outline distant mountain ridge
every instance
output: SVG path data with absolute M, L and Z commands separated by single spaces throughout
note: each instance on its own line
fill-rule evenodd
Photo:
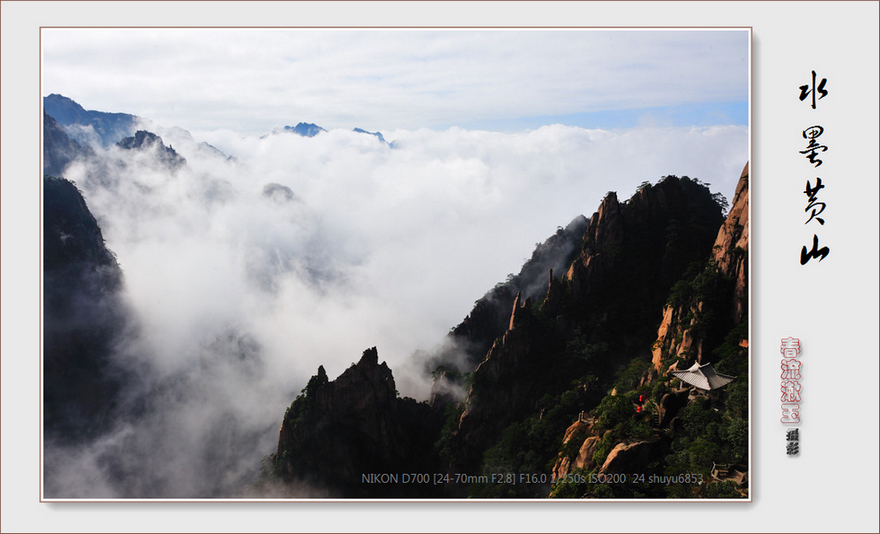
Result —
M 325 129 L 315 124 L 311 123 L 300 122 L 295 126 L 284 126 L 282 131 L 296 134 L 305 137 L 313 137 L 322 132 L 326 132 Z
M 52 116 L 44 112 L 43 133 L 44 137 L 43 150 L 43 171 L 45 175 L 60 177 L 69 163 L 77 159 L 90 157 L 94 153 L 89 145 L 82 145 L 76 141 L 71 139 Z
M 159 161 L 169 169 L 174 170 L 186 164 L 186 159 L 181 156 L 170 146 L 166 146 L 160 137 L 150 132 L 142 130 L 138 130 L 134 136 L 127 137 L 118 142 L 117 146 L 126 150 L 141 151 L 154 151 Z
M 81 143 L 90 141 L 90 130 L 97 134 L 102 146 L 110 146 L 125 137 L 133 135 L 140 120 L 137 116 L 125 113 L 113 113 L 91 110 L 86 110 L 80 105 L 71 99 L 58 94 L 51 94 L 43 98 L 43 105 L 45 112 L 57 121 L 73 138 Z
M 388 144 L 381 132 L 370 132 L 363 129 L 357 127 L 352 130 L 357 133 L 362 133 L 374 136 L 378 139 L 383 143 Z
M 152 129 L 150 120 L 132 114 L 87 110 L 73 100 L 62 95 L 53 93 L 43 98 L 44 112 L 54 119 L 72 140 L 84 146 L 97 142 L 104 147 L 112 146 L 125 138 L 134 136 L 138 130 L 142 130 L 146 127 Z M 328 130 L 314 123 L 300 122 L 294 126 L 286 125 L 273 131 L 280 133 L 292 133 L 303 137 L 312 138 Z M 373 136 L 384 144 L 395 147 L 395 143 L 389 143 L 380 132 L 372 132 L 356 127 L 352 131 Z M 228 159 L 232 158 L 207 143 L 203 142 L 199 145 L 206 151 L 215 151 Z M 189 132 L 183 131 L 185 136 L 190 136 Z

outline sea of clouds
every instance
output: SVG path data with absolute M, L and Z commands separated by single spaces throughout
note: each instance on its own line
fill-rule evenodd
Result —
M 244 496 L 258 474 L 261 459 L 274 451 L 283 412 L 322 364 L 332 380 L 359 358 L 364 349 L 374 346 L 392 369 L 400 395 L 428 399 L 430 378 L 413 354 L 434 349 L 486 291 L 518 270 L 535 247 L 579 214 L 590 216 L 608 190 L 628 198 L 644 180 L 653 183 L 668 174 L 695 176 L 730 199 L 748 153 L 747 127 L 649 128 L 609 131 L 550 125 L 517 134 L 457 129 L 382 132 L 391 145 L 373 136 L 346 130 L 329 130 L 310 138 L 281 132 L 259 137 L 243 137 L 231 131 L 188 132 L 150 126 L 188 162 L 174 171 L 163 165 L 153 152 L 97 148 L 95 157 L 71 165 L 64 174 L 81 189 L 125 275 L 125 297 L 137 327 L 119 345 L 115 360 L 138 379 L 127 389 L 115 429 L 83 447 L 45 446 L 46 498 L 191 498 Z

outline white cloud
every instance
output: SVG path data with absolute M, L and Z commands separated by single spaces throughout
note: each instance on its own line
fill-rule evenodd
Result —
M 237 157 L 235 164 L 198 154 L 193 143 L 180 139 L 173 144 L 188 159 L 188 167 L 174 175 L 164 174 L 145 161 L 131 160 L 119 174 L 117 191 L 87 182 L 88 169 L 75 166 L 66 174 L 80 183 L 126 273 L 129 289 L 163 346 L 158 352 L 177 355 L 207 325 L 276 323 L 278 333 L 298 331 L 289 354 L 276 354 L 279 359 L 311 360 L 300 369 L 310 372 L 338 357 L 345 364 L 369 346 L 378 345 L 382 356 L 399 361 L 415 349 L 428 348 L 469 312 L 470 304 L 509 273 L 517 271 L 534 246 L 578 214 L 591 215 L 606 191 L 615 190 L 627 198 L 643 180 L 655 181 L 665 174 L 689 175 L 711 183 L 729 198 L 747 154 L 747 130 L 740 127 L 641 129 L 617 132 L 550 126 L 527 133 L 507 134 L 452 129 L 439 133 L 426 130 L 392 132 L 400 148 L 392 149 L 370 136 L 341 130 L 328 131 L 310 139 L 284 133 L 263 138 L 230 139 L 223 134 L 208 140 Z M 269 182 L 290 187 L 297 199 L 280 203 L 264 197 L 261 190 Z M 296 350 L 308 340 L 309 350 Z
M 400 393 L 426 399 L 428 385 L 410 358 L 415 351 L 433 349 L 484 293 L 522 265 L 535 246 L 579 214 L 590 216 L 609 189 L 626 199 L 641 182 L 670 174 L 698 177 L 729 197 L 748 155 L 748 129 L 742 126 L 585 129 L 555 124 L 508 133 L 436 126 L 600 110 L 742 100 L 747 93 L 747 32 L 191 30 L 113 30 L 43 29 L 43 90 L 72 97 L 87 108 L 131 113 L 157 120 L 148 126 L 187 159 L 187 166 L 173 173 L 156 164 L 152 156 L 101 148 L 94 162 L 71 166 L 64 175 L 80 185 L 125 273 L 127 292 L 142 335 L 119 356 L 143 373 L 141 389 L 155 391 L 146 410 L 85 451 L 52 450 L 55 486 L 93 494 L 119 490 L 119 479 L 104 467 L 111 458 L 130 475 L 124 491 L 181 496 L 237 491 L 272 449 L 283 410 L 322 364 L 333 379 L 372 345 L 393 370 Z M 259 138 L 277 126 L 311 121 L 329 129 L 312 138 L 281 133 Z M 208 442 L 213 460 L 225 467 L 215 476 L 204 478 Z M 269 183 L 291 189 L 293 198 L 263 196 Z M 352 132 L 352 126 L 382 132 L 395 149 L 371 136 Z M 197 144 L 205 140 L 236 159 L 228 161 Z M 191 136 L 168 125 L 189 127 Z
M 263 139 L 234 137 L 224 132 L 206 138 L 237 158 L 236 162 L 199 151 L 196 142 L 174 132 L 164 132 L 189 163 L 176 173 L 162 171 L 151 159 L 114 148 L 98 153 L 116 181 L 109 187 L 91 179 L 93 168 L 74 164 L 65 175 L 77 181 L 124 270 L 129 299 L 139 321 L 142 337 L 126 354 L 144 370 L 144 388 L 157 390 L 146 413 L 91 449 L 82 452 L 62 451 L 70 470 L 85 469 L 81 479 L 103 493 L 115 483 L 109 473 L 93 473 L 102 455 L 121 461 L 133 476 L 125 491 L 186 496 L 237 490 L 274 446 L 275 433 L 285 408 L 321 364 L 333 379 L 373 345 L 393 370 L 401 393 L 427 399 L 429 383 L 419 375 L 411 357 L 415 351 L 434 349 L 486 291 L 520 268 L 535 246 L 579 214 L 591 215 L 608 189 L 627 199 L 643 180 L 656 181 L 665 174 L 689 175 L 714 184 L 729 194 L 747 157 L 747 129 L 737 127 L 640 129 L 618 132 L 549 126 L 528 133 L 508 134 L 457 129 L 390 132 L 400 147 L 392 149 L 371 136 L 335 129 L 311 138 L 281 133 Z M 229 470 L 226 475 L 201 479 L 207 442 L 228 444 L 210 453 Z M 267 182 L 288 186 L 297 197 L 287 202 L 262 196 Z M 80 477 L 53 463 L 59 485 Z M 132 450 L 154 455 L 132 463 Z
M 264 133 L 279 125 L 307 121 L 331 128 L 363 127 L 369 130 L 424 127 L 439 128 L 483 121 L 712 102 L 745 101 L 748 97 L 748 31 L 672 31 L 532 30 L 407 30 L 99 29 L 43 29 L 43 93 L 57 92 L 72 97 L 89 109 L 125 111 L 194 130 L 227 128 L 246 133 Z

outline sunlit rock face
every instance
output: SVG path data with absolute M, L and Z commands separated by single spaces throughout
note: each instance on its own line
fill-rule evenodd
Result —
M 608 193 L 584 232 L 582 248 L 565 275 L 565 290 L 549 283 L 548 295 L 538 308 L 524 300 L 517 299 L 512 308 L 507 332 L 494 344 L 474 374 L 466 409 L 461 418 L 457 436 L 464 452 L 459 459 L 462 469 L 477 470 L 483 454 L 500 436 L 505 427 L 527 415 L 543 395 L 565 391 L 572 378 L 589 371 L 599 377 L 608 377 L 621 363 L 646 353 L 656 335 L 656 329 L 669 289 L 691 263 L 709 256 L 714 238 L 723 220 L 721 209 L 706 187 L 685 178 L 667 177 L 654 186 L 646 185 L 625 202 L 620 202 L 614 192 Z M 568 357 L 567 348 L 574 342 L 583 342 L 594 349 L 589 359 Z
M 701 274 L 691 273 L 695 282 L 689 285 L 713 286 L 711 293 L 683 284 L 679 290 L 675 290 L 663 312 L 663 318 L 657 332 L 657 338 L 652 349 L 652 363 L 655 370 L 660 373 L 664 365 L 668 367 L 675 358 L 684 358 L 686 365 L 677 367 L 685 368 L 695 361 L 702 363 L 709 357 L 705 354 L 704 345 L 717 345 L 720 336 L 747 319 L 748 297 L 749 208 L 749 167 L 746 163 L 737 185 L 735 198 L 725 221 L 716 235 L 708 265 L 703 269 Z M 714 324 L 718 326 L 707 332 L 702 326 L 703 318 L 710 314 L 718 317 Z M 739 343 L 746 338 L 743 331 L 741 339 L 733 340 Z

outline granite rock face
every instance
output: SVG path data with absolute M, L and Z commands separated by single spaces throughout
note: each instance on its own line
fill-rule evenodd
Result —
M 687 284 L 683 284 L 663 310 L 663 316 L 652 351 L 652 363 L 655 370 L 660 372 L 676 358 L 683 358 L 688 366 L 694 361 L 703 363 L 710 358 L 703 349 L 706 344 L 717 345 L 719 336 L 746 321 L 748 308 L 749 196 L 749 167 L 746 163 L 737 186 L 734 201 L 726 219 L 716 236 L 708 264 L 698 273 L 693 274 Z
M 595 466 L 593 456 L 601 440 L 601 436 L 590 435 L 591 425 L 581 421 L 576 421 L 567 429 L 562 441 L 562 449 L 572 444 L 581 444 L 574 455 L 560 454 L 554 465 L 553 472 L 554 479 L 560 479 L 577 469 L 592 470 Z
M 704 362 L 721 360 L 726 369 L 738 369 L 747 372 L 748 252 L 748 163 L 741 174 L 733 204 L 724 223 L 718 230 L 709 255 L 703 262 L 693 264 L 670 292 L 652 348 L 652 366 L 639 385 L 679 368 L 688 367 L 693 361 Z M 687 388 L 667 390 L 654 405 L 655 413 L 651 416 L 656 435 L 654 439 L 642 440 L 625 439 L 617 442 L 609 452 L 598 472 L 607 474 L 632 472 L 660 474 L 657 467 L 667 460 L 671 445 L 668 437 L 680 433 L 683 421 L 698 411 L 689 405 L 705 398 Z M 554 472 L 564 473 L 580 467 L 587 469 L 596 468 L 561 453 Z M 576 437 L 582 441 L 581 451 L 601 439 L 591 430 Z M 710 406 L 724 408 L 723 391 Z
M 747 313 L 749 233 L 749 165 L 746 163 L 737 186 L 734 201 L 726 220 L 719 232 L 713 248 L 713 260 L 722 274 L 735 280 L 733 307 L 731 310 L 733 322 L 740 322 Z
M 648 441 L 641 441 L 633 443 L 619 443 L 611 450 L 599 471 L 602 474 L 628 473 L 651 474 L 660 474 L 650 472 L 650 465 L 660 460 L 668 450 L 669 444 L 663 439 Z
M 455 467 L 469 471 L 478 472 L 484 452 L 500 439 L 504 428 L 530 414 L 544 395 L 557 395 L 569 387 L 572 379 L 589 372 L 603 379 L 608 379 L 619 365 L 636 357 L 647 357 L 670 287 L 681 277 L 688 265 L 710 254 L 713 240 L 723 221 L 720 207 L 705 187 L 687 178 L 667 177 L 654 186 L 646 185 L 625 203 L 621 203 L 614 192 L 607 195 L 585 229 L 582 248 L 564 277 L 565 290 L 552 281 L 546 285 L 544 301 L 537 305 L 517 294 L 512 305 L 507 331 L 492 346 L 476 370 L 456 435 L 462 452 Z M 573 356 L 571 348 L 575 343 L 584 348 L 583 354 Z

